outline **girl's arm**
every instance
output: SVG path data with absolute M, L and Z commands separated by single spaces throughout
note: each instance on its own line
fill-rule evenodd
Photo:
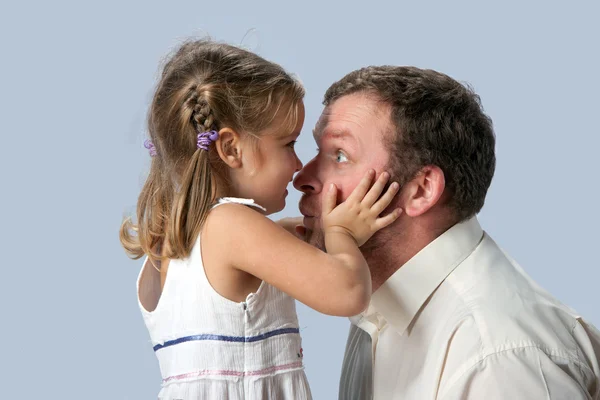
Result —
M 283 218 L 275 222 L 283 228 L 288 232 L 301 239 L 304 237 L 298 233 L 297 228 L 303 226 L 303 217 L 286 217 L 288 218 Z
M 362 312 L 369 304 L 371 292 L 371 280 L 368 266 L 358 246 L 362 244 L 378 230 L 392 223 L 401 214 L 398 209 L 384 217 L 377 217 L 390 203 L 398 189 L 398 185 L 392 185 L 382 197 L 378 200 L 387 180 L 387 174 L 383 174 L 369 191 L 374 171 L 369 173 L 361 182 L 346 201 L 335 208 L 337 190 L 333 184 L 323 201 L 322 217 L 327 253 L 320 250 L 300 240 L 261 214 L 245 206 L 234 204 L 222 205 L 211 212 L 207 220 L 206 232 L 219 241 L 219 259 L 228 265 L 251 274 L 278 288 L 310 307 L 322 313 L 340 316 L 351 316 Z

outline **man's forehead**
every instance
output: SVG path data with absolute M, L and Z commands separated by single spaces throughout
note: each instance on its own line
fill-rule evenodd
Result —
M 380 114 L 380 109 L 376 106 L 378 103 L 373 97 L 359 94 L 353 94 L 341 98 L 326 106 L 317 122 L 313 131 L 313 134 L 316 141 L 322 140 L 326 138 L 356 138 L 356 131 L 364 127 L 373 116 Z

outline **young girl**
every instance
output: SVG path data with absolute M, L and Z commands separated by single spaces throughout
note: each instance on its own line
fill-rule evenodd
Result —
M 371 285 L 369 270 L 359 248 L 374 232 L 393 222 L 400 214 L 398 209 L 383 217 L 378 217 L 390 203 L 399 186 L 395 183 L 380 197 L 388 177 L 384 173 L 373 184 L 374 172 L 370 171 L 347 200 L 336 207 L 337 189 L 332 185 L 323 202 L 322 216 L 327 253 L 308 245 L 265 217 L 284 208 L 287 184 L 302 166 L 294 151 L 294 144 L 304 123 L 303 87 L 279 66 L 249 52 L 227 45 L 203 40 L 185 43 L 166 63 L 150 109 L 148 123 L 151 140 L 145 144 L 153 156 L 150 173 L 138 200 L 137 225 L 126 219 L 121 228 L 121 241 L 127 252 L 135 258 L 147 256 L 138 279 L 138 300 L 161 370 L 163 385 L 158 399 L 311 399 L 311 394 L 303 369 L 301 344 L 294 298 L 322 313 L 341 316 L 359 314 L 370 301 Z

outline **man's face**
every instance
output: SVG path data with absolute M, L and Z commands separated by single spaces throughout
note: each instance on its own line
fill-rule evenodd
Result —
M 304 224 L 308 231 L 307 236 L 309 243 L 320 248 L 324 248 L 323 232 L 321 226 L 321 206 L 325 188 L 334 183 L 338 189 L 338 203 L 346 199 L 369 169 L 374 169 L 378 176 L 388 165 L 389 151 L 386 147 L 385 137 L 391 132 L 390 107 L 376 100 L 373 96 L 362 93 L 356 93 L 341 97 L 325 108 L 314 129 L 314 137 L 318 147 L 318 153 L 294 178 L 294 187 L 304 193 L 300 202 L 300 210 L 304 217 Z

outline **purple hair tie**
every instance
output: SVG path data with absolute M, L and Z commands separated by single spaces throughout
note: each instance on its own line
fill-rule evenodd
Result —
M 148 139 L 147 138 L 144 142 L 144 147 L 149 150 L 150 156 L 152 156 L 153 157 L 157 155 L 157 152 L 155 147 L 153 143 Z
M 197 148 L 202 149 L 208 152 L 210 144 L 215 141 L 219 138 L 219 133 L 214 130 L 213 130 L 197 134 Z

